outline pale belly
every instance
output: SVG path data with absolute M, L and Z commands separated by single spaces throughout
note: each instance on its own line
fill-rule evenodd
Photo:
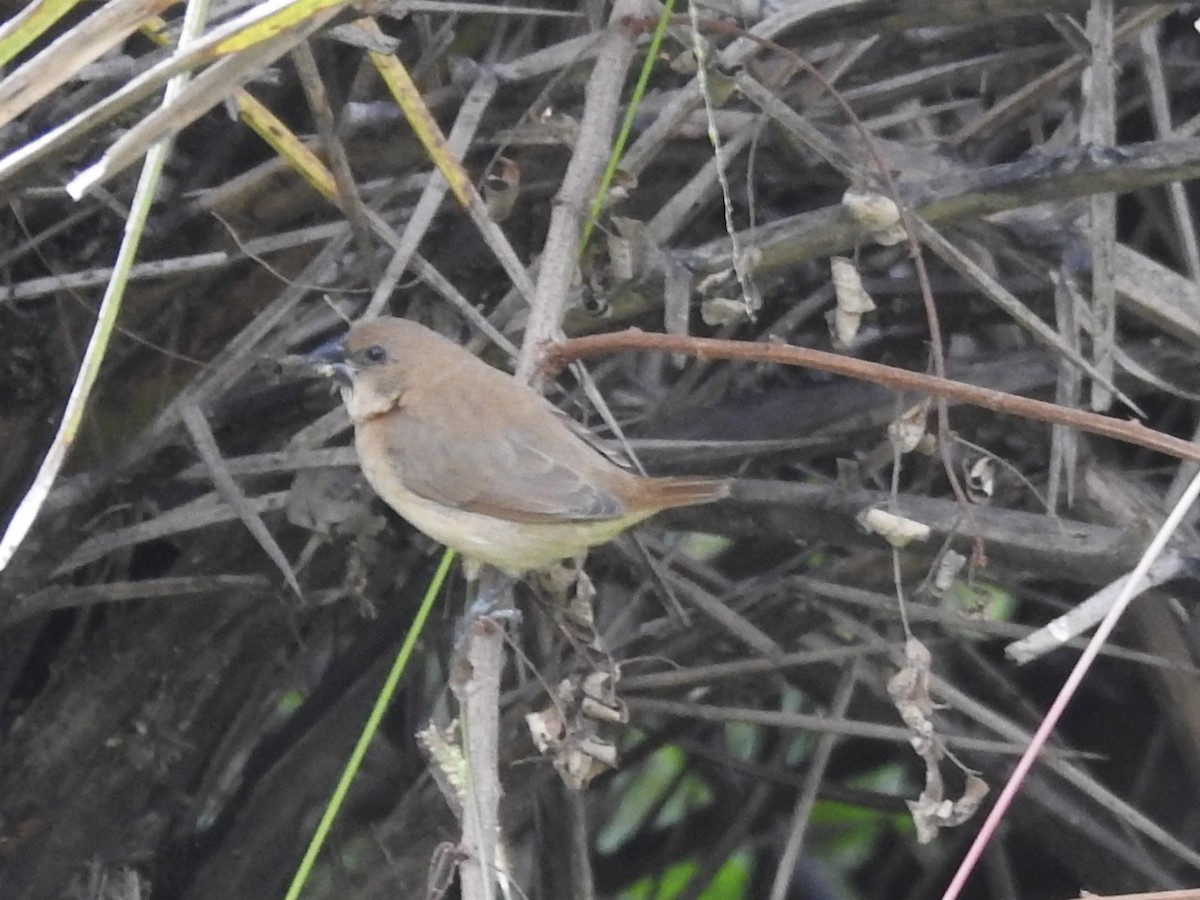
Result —
M 401 485 L 393 478 L 364 466 L 364 473 L 377 494 L 412 525 L 426 535 L 472 560 L 488 564 L 514 575 L 546 568 L 563 559 L 575 556 L 592 546 L 606 542 L 647 516 L 641 515 L 601 520 L 552 523 L 524 523 L 505 520 L 439 504 L 418 496 Z

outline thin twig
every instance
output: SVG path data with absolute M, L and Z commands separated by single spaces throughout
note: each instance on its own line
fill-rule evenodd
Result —
M 1200 445 L 1146 427 L 1136 422 L 1126 421 L 978 386 L 813 349 L 775 343 L 768 344 L 649 333 L 633 329 L 620 332 L 569 339 L 546 348 L 546 363 L 553 368 L 590 356 L 630 350 L 686 354 L 701 359 L 747 360 L 812 368 L 877 384 L 895 390 L 908 390 L 965 403 L 998 412 L 1053 424 L 1065 425 L 1153 450 L 1181 459 L 1200 461 Z

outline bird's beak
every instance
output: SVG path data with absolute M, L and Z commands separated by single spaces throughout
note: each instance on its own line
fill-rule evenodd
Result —
M 330 377 L 347 386 L 352 385 L 354 371 L 346 359 L 341 338 L 336 338 L 312 350 L 305 358 L 318 374 L 326 377 Z

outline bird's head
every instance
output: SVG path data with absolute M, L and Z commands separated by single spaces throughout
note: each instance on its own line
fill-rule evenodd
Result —
M 414 322 L 398 318 L 384 317 L 354 325 L 342 339 L 322 346 L 307 357 L 320 374 L 333 378 L 341 384 L 343 397 L 352 419 L 357 423 L 396 408 L 405 393 L 423 380 L 435 378 L 448 361 L 448 352 L 459 351 L 457 345 L 437 333 Z

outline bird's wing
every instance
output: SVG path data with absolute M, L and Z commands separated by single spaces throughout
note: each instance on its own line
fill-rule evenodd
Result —
M 496 422 L 490 411 L 476 406 L 476 422 L 459 422 L 464 427 L 452 428 L 443 406 L 438 416 L 400 411 L 370 424 L 372 428 L 382 428 L 381 441 L 404 487 L 422 497 L 447 506 L 519 522 L 585 521 L 618 518 L 625 510 L 622 500 L 593 476 L 609 463 L 564 427 L 530 434 L 526 428 Z

